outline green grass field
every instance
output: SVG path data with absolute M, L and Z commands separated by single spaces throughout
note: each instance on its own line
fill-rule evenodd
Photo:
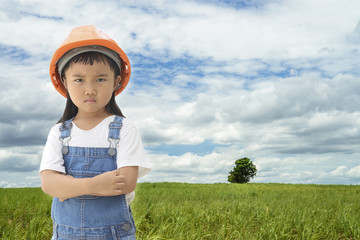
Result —
M 360 239 L 360 186 L 328 185 L 257 184 L 196 184 L 174 183 L 141 183 L 137 185 L 135 201 L 131 205 L 136 223 L 138 239 L 236 239 L 332 239 Z M 51 198 L 46 195 L 38 188 L 26 188 L 24 189 L 0 189 L 0 239 L 35 239 L 51 239 L 52 223 L 50 216 Z

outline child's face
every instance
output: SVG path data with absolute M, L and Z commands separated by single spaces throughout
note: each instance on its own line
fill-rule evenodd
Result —
M 65 73 L 65 79 L 64 84 L 73 102 L 78 108 L 78 114 L 89 114 L 94 115 L 99 114 L 103 114 L 106 106 L 110 100 L 114 91 L 120 80 L 120 76 L 114 76 L 114 72 L 110 69 L 109 64 L 105 64 L 102 62 L 98 62 L 94 61 L 93 65 L 80 63 L 71 63 L 70 66 Z

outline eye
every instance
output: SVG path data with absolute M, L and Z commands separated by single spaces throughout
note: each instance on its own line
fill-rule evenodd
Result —
M 83 82 L 83 79 L 74 79 L 74 82 L 79 82 L 77 83 Z
M 96 81 L 101 82 L 105 82 L 107 80 L 104 78 L 100 78 Z

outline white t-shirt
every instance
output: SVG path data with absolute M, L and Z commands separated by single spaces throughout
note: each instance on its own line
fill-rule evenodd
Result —
M 147 174 L 151 170 L 151 166 L 146 157 L 141 138 L 133 122 L 124 117 L 123 121 L 123 125 L 120 131 L 120 140 L 117 146 L 117 168 L 129 166 L 139 166 L 138 177 L 139 178 Z M 83 130 L 79 128 L 73 123 L 71 131 L 71 138 L 68 142 L 68 146 L 75 147 L 109 148 L 110 144 L 108 140 L 109 124 L 114 120 L 115 115 L 103 119 L 103 121 L 93 128 L 89 130 Z M 61 135 L 59 127 L 61 123 L 54 125 L 50 131 L 44 150 L 39 172 L 46 170 L 51 170 L 65 173 L 64 161 L 63 156 L 61 151 L 62 147 L 62 143 L 59 139 L 60 135 Z M 135 193 L 133 192 L 126 194 L 126 197 L 128 204 L 134 199 Z

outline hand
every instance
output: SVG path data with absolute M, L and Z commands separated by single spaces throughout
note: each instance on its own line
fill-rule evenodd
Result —
M 91 179 L 92 184 L 91 185 L 91 191 L 94 192 L 90 195 L 103 196 L 110 196 L 119 195 L 123 194 L 123 190 L 125 186 L 125 177 L 122 175 L 120 175 L 120 170 L 118 169 L 113 171 L 103 173 L 92 178 Z

